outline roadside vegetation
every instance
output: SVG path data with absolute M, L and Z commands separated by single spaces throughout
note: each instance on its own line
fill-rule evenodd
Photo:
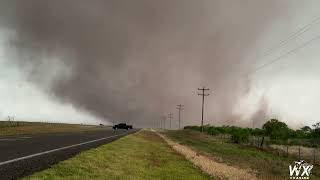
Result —
M 263 125 L 262 129 L 256 128 L 255 129 L 251 128 L 244 128 L 233 126 L 227 126 L 217 127 L 208 125 L 204 126 L 204 132 L 211 135 L 216 135 L 229 136 L 234 143 L 247 143 L 250 141 L 250 137 L 260 137 L 261 141 L 267 138 L 269 143 L 274 144 L 302 145 L 312 147 L 320 147 L 320 123 L 315 123 L 312 127 L 306 126 L 296 130 L 290 129 L 285 123 L 280 121 L 276 119 L 272 119 Z M 185 129 L 190 129 L 198 131 L 201 131 L 201 127 L 197 126 L 186 126 Z M 263 145 L 264 141 L 260 143 Z
M 202 134 L 198 131 L 187 129 L 186 130 L 176 131 L 168 131 L 164 133 L 171 139 L 181 144 L 189 146 L 200 154 L 203 154 L 210 157 L 218 162 L 225 163 L 232 166 L 251 170 L 257 175 L 258 179 L 288 179 L 289 171 L 288 166 L 298 159 L 291 157 L 285 157 L 276 155 L 272 153 L 259 148 L 242 144 L 225 141 L 221 141 L 221 138 L 219 137 L 206 134 Z M 313 172 L 312 179 L 320 179 L 320 170 L 319 166 L 315 166 L 312 172 Z
M 188 179 L 192 180 L 203 179 L 210 179 L 210 177 L 202 173 L 199 169 L 195 168 L 193 164 L 177 153 L 172 149 L 157 135 L 153 132 L 149 131 L 141 131 L 137 133 L 129 135 L 111 143 L 82 153 L 68 160 L 59 163 L 47 170 L 36 173 L 29 177 L 23 178 L 28 180 L 33 179 L 131 179 Z
M 255 129 L 249 128 L 244 128 L 233 126 L 226 126 L 218 127 L 207 125 L 203 128 L 204 133 L 214 136 L 217 138 L 220 137 L 220 141 L 228 142 L 233 143 L 256 147 L 265 150 L 272 151 L 277 154 L 283 156 L 294 156 L 298 159 L 302 159 L 314 164 L 320 164 L 320 123 L 315 123 L 312 127 L 306 126 L 296 130 L 290 129 L 285 123 L 280 121 L 276 119 L 271 119 L 262 126 L 262 129 L 256 128 Z M 197 131 L 201 131 L 201 127 L 197 126 L 188 126 L 184 129 L 189 129 Z
M 22 135 L 38 134 L 43 133 L 48 133 L 69 132 L 77 132 L 81 131 L 98 130 L 102 128 L 98 126 L 85 125 L 73 124 L 51 123 L 33 122 L 10 121 L 0 121 L 0 136 Z

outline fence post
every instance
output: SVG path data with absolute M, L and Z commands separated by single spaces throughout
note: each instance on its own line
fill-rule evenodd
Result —
M 313 163 L 316 164 L 316 147 L 314 147 L 313 152 Z
M 298 148 L 299 156 L 299 160 L 301 160 L 301 154 L 300 145 L 300 141 L 299 144 L 299 150 Z
M 286 154 L 287 158 L 289 155 L 288 151 L 289 145 L 289 139 L 287 139 L 286 148 Z
M 252 145 L 255 146 L 255 136 L 252 136 Z
M 260 147 L 263 149 L 264 137 L 264 135 L 262 138 Z

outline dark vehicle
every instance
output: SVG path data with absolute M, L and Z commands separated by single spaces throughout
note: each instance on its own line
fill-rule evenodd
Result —
M 128 130 L 133 128 L 132 125 L 128 125 L 125 123 L 121 123 L 116 125 L 115 126 L 114 124 L 113 129 L 127 129 Z

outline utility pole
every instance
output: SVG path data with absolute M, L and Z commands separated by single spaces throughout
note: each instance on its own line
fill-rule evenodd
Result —
M 179 117 L 178 115 L 179 119 L 179 130 L 180 128 L 181 120 L 180 116 L 181 118 L 181 112 L 183 109 L 184 105 L 180 104 L 176 106 L 178 107 L 177 108 L 179 112 Z
M 252 129 L 254 129 L 254 119 L 252 119 Z
M 202 96 L 202 112 L 201 127 L 201 131 L 203 134 L 203 124 L 204 110 L 204 98 L 205 96 L 209 96 L 209 94 L 205 94 L 205 91 L 209 91 L 211 89 L 207 88 L 203 87 L 204 88 L 198 88 L 199 91 L 203 91 L 202 92 L 197 94 L 200 96 Z
M 173 113 L 169 113 L 168 115 L 170 126 L 170 130 L 171 128 L 172 121 L 173 115 Z
M 8 115 L 8 120 L 10 127 L 13 123 L 14 117 L 12 116 L 13 117 L 9 116 Z
M 164 129 L 166 129 L 166 116 L 163 116 L 162 118 L 163 124 L 162 122 L 163 128 Z

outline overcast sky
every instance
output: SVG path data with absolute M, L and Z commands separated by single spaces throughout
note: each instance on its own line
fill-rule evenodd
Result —
M 155 126 L 161 115 L 173 112 L 176 120 L 177 116 L 176 104 L 184 104 L 183 125 L 199 124 L 201 116 L 201 99 L 197 94 L 197 88 L 205 86 L 211 89 L 205 103 L 205 123 L 221 125 L 261 126 L 268 119 L 277 118 L 295 128 L 320 122 L 320 60 L 320 38 L 320 21 L 313 21 L 320 17 L 320 2 L 316 0 L 285 0 L 280 2 L 276 0 L 261 1 L 249 0 L 237 1 L 209 0 L 196 1 L 180 0 L 150 1 L 145 0 L 127 1 L 54 1 L 33 0 L 28 2 L 16 1 L 4 1 L 0 3 L 0 116 L 3 120 L 10 115 L 20 120 L 35 121 L 49 121 L 73 123 L 110 123 L 114 120 L 130 122 L 138 126 Z M 308 24 L 303 33 L 287 42 L 285 40 Z M 277 61 L 256 71 L 256 69 L 275 60 Z M 173 125 L 178 126 L 175 120 Z

